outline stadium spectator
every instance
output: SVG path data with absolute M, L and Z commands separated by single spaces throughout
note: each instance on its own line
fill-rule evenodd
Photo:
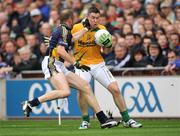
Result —
M 135 38 L 135 45 L 138 46 L 142 46 L 142 39 L 140 34 L 134 34 Z
M 109 23 L 110 21 L 113 26 L 112 22 L 113 24 L 114 22 L 118 16 L 116 9 L 116 6 L 112 4 L 110 4 L 107 9 L 107 13 L 106 11 L 107 15 L 107 19 Z
M 155 38 L 156 40 L 159 39 L 160 34 L 161 35 L 165 35 L 166 34 L 164 29 L 160 27 L 157 26 L 155 30 Z
M 41 14 L 43 18 L 44 21 L 48 21 L 49 19 L 50 10 L 50 6 L 46 3 L 46 0 L 36 0 L 36 5 L 37 3 L 38 8 L 41 12 Z
M 17 35 L 15 38 L 15 40 L 17 48 L 20 48 L 26 46 L 27 43 L 25 42 L 27 42 L 25 36 L 21 34 L 22 35 Z
M 152 19 L 148 18 L 146 20 L 145 18 L 144 24 L 145 30 L 148 31 L 152 31 L 154 28 Z
M 36 35 L 31 34 L 31 35 L 26 36 L 27 44 L 30 48 L 32 53 L 33 53 L 32 58 L 34 58 L 39 59 L 40 57 L 40 46 Z
M 30 30 L 32 34 L 38 34 L 39 32 L 39 30 L 41 26 L 44 22 L 44 21 L 42 17 L 41 13 L 39 9 L 33 9 L 30 11 L 31 21 L 28 27 L 29 27 Z
M 51 10 L 50 13 L 49 24 L 52 26 L 56 27 L 60 24 L 59 15 L 57 10 Z
M 4 47 L 7 42 L 11 39 L 9 33 L 10 32 L 0 32 L 0 43 L 1 47 L 0 45 L 1 49 L 0 51 L 4 51 Z
M 170 48 L 169 47 L 169 42 L 166 36 L 167 35 L 163 35 L 163 34 L 159 36 L 157 40 L 159 45 L 160 45 L 161 49 L 163 55 L 167 56 L 167 53 Z
M 33 58 L 33 54 L 30 49 L 29 46 L 25 46 L 19 49 L 18 50 L 19 55 L 21 59 L 21 62 L 19 64 L 15 64 L 13 67 L 13 71 L 18 72 L 18 73 L 24 70 L 40 70 L 40 64 L 39 64 L 37 59 L 35 58 Z
M 130 24 L 132 27 L 135 21 L 134 15 L 131 13 L 127 15 L 126 14 L 125 19 L 126 23 Z
M 29 11 L 32 11 L 34 9 L 38 9 L 38 6 L 36 2 L 32 2 L 32 4 L 31 2 L 28 8 Z
M 166 66 L 164 71 L 170 73 L 170 74 L 175 75 L 176 73 L 176 71 L 174 71 L 178 68 L 180 68 L 180 57 L 178 55 L 178 51 L 176 50 L 169 50 L 168 55 L 167 53 L 168 61 L 168 65 Z
M 156 16 L 158 12 L 157 7 L 152 1 L 151 3 L 147 3 L 145 6 L 145 10 L 146 14 L 147 17 L 152 19 Z
M 152 41 L 150 37 L 146 36 L 144 36 L 143 38 L 142 45 L 143 49 L 144 48 L 146 55 L 147 53 L 148 47 L 151 43 Z
M 3 72 L 1 73 L 4 73 L 12 71 L 18 73 L 19 73 L 25 70 L 40 70 L 40 64 L 39 64 L 37 59 L 32 58 L 32 54 L 30 48 L 27 46 L 25 46 L 19 49 L 18 50 L 19 55 L 20 59 L 22 60 L 19 60 L 19 58 L 15 58 L 14 56 L 14 59 L 16 59 L 16 63 L 10 67 L 7 67 L 2 70 Z M 13 58 L 12 59 L 13 61 Z
M 44 45 L 46 44 L 42 42 L 40 45 L 40 52 L 39 59 L 38 60 L 41 65 L 42 61 L 46 55 L 47 45 Z
M 43 23 L 39 30 L 40 32 L 38 36 L 37 37 L 37 43 L 42 43 L 44 41 L 44 37 L 50 37 L 52 33 L 53 29 L 53 26 L 52 27 L 49 23 L 45 22 L 46 23 Z M 54 27 L 58 27 L 56 26 L 54 26 Z
M 165 1 L 161 3 L 160 6 L 161 15 L 165 18 L 172 23 L 174 23 L 175 19 L 175 15 L 173 11 L 172 10 L 172 5 L 170 1 Z
M 180 8 L 176 8 L 175 11 L 175 16 L 177 21 L 180 21 Z
M 129 62 L 129 67 L 146 67 L 146 64 L 144 58 L 146 55 L 145 51 L 143 47 L 137 47 L 139 48 L 135 48 L 131 54 L 131 58 Z
M 49 23 L 45 22 L 47 23 L 43 23 L 40 29 L 40 32 L 42 37 L 47 36 L 45 37 L 50 37 L 52 33 L 52 27 Z M 40 40 L 41 40 L 41 39 L 40 38 Z
M 122 33 L 121 34 L 125 36 L 126 35 L 129 33 L 133 33 L 133 29 L 131 25 L 127 23 L 125 23 L 122 27 Z
M 1 71 L 2 66 L 3 67 L 7 67 L 8 66 L 4 60 L 3 54 L 1 52 L 0 54 L 0 71 Z M 7 73 L 4 73 L 0 72 L 0 78 L 1 79 L 2 78 L 6 78 L 7 74 L 6 76 Z
M 160 45 L 158 43 L 154 43 L 152 42 L 148 47 L 148 56 L 145 57 L 145 62 L 147 66 L 147 67 L 151 68 L 152 67 L 159 67 L 166 66 L 168 62 L 168 61 L 166 56 L 162 55 L 162 51 Z
M 5 43 L 4 51 L 5 51 L 3 55 L 4 55 L 4 59 L 7 64 L 7 65 L 12 66 L 14 64 L 13 57 L 13 56 L 16 52 L 16 46 L 14 41 L 9 41 Z
M 131 0 L 121 0 L 122 7 L 124 11 L 130 9 L 131 9 L 132 5 Z
M 4 57 L 2 53 L 0 53 L 0 69 L 2 67 L 6 67 L 7 65 L 5 61 L 4 62 Z
M 175 29 L 174 25 L 171 24 L 170 26 L 169 24 L 165 30 L 167 38 L 170 38 L 170 35 L 177 32 Z
M 20 27 L 21 32 L 22 31 L 29 26 L 30 20 L 31 20 L 29 11 L 27 9 L 24 4 L 24 3 L 21 2 L 16 4 L 16 8 L 15 8 L 18 14 L 18 19 L 17 17 L 18 22 L 18 26 L 15 27 Z M 16 33 L 19 34 L 21 33 Z
M 62 1 L 64 0 L 51 0 L 50 3 L 51 1 L 50 5 L 50 9 L 53 10 L 54 10 L 58 11 L 59 15 L 61 11 L 66 8 L 72 8 L 72 1 L 70 0 Z
M 109 70 L 116 71 L 120 70 L 122 68 L 129 67 L 129 63 L 130 59 L 131 58 L 129 53 L 128 52 L 128 48 L 124 46 L 122 46 L 118 44 L 115 46 L 114 52 L 115 54 L 115 58 L 112 60 L 107 61 L 106 64 Z
M 129 33 L 125 35 L 125 39 L 126 45 L 130 54 L 131 54 L 132 50 L 135 48 L 136 44 L 135 35 L 133 33 Z
M 108 31 L 112 34 L 113 34 L 113 32 L 117 32 L 118 31 L 118 32 L 122 30 L 118 29 L 119 30 L 115 29 L 119 26 L 118 25 L 117 23 L 115 24 L 117 25 L 113 26 L 112 25 L 108 20 L 108 16 L 104 13 L 105 14 L 101 14 L 100 18 L 99 21 L 100 19 L 100 24 L 104 25 Z M 117 22 L 117 20 L 115 21 Z M 116 31 L 116 30 L 117 30 L 117 31 Z
M 140 0 L 132 0 L 132 6 L 134 17 L 143 16 L 145 15 L 145 10 L 143 5 Z
M 170 40 L 170 44 L 172 48 L 177 50 L 180 58 L 180 37 L 178 33 L 174 33 L 170 35 L 170 39 L 168 40 Z
M 6 13 L 4 12 L 0 12 L 0 28 L 4 26 L 8 26 L 7 25 L 8 18 Z

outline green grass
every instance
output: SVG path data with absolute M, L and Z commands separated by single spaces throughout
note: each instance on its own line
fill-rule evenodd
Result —
M 91 128 L 87 130 L 78 130 L 78 127 L 80 123 L 80 120 L 62 120 L 62 125 L 58 127 L 58 121 L 56 120 L 46 120 L 42 121 L 38 120 L 18 120 L 0 121 L 0 136 L 180 136 L 180 120 L 171 119 L 169 120 L 161 119 L 153 120 L 147 119 L 145 120 L 140 120 L 143 124 L 142 128 L 135 129 L 131 128 L 123 128 L 121 124 L 117 127 L 109 129 L 100 129 L 99 125 L 97 121 L 98 120 L 92 120 L 91 123 Z

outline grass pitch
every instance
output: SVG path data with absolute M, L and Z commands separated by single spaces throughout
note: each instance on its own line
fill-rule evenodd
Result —
M 117 127 L 109 129 L 100 129 L 98 122 L 98 121 L 93 119 L 92 121 L 91 119 L 91 126 L 92 127 L 87 130 L 79 130 L 78 127 L 81 121 L 79 120 L 62 120 L 62 125 L 60 126 L 58 125 L 58 121 L 56 120 L 42 120 L 44 121 L 36 120 L 18 120 L 0 121 L 0 136 L 180 136 L 180 119 L 176 120 L 175 119 L 171 119 L 167 120 L 163 119 L 151 120 L 153 119 L 139 120 L 139 121 L 143 123 L 143 127 L 141 128 L 136 129 L 132 128 L 123 128 L 121 123 L 118 127 Z

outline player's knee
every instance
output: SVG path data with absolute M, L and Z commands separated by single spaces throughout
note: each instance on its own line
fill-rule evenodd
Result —
M 120 94 L 120 93 L 119 89 L 114 89 L 116 90 L 112 90 L 112 95 L 115 96 L 119 96 Z
M 85 91 L 87 92 L 91 91 L 91 88 L 88 82 L 84 81 L 82 84 L 83 90 L 87 90 Z
M 117 85 L 112 84 L 112 85 L 109 86 L 108 89 L 113 96 L 117 96 L 120 95 L 120 91 Z

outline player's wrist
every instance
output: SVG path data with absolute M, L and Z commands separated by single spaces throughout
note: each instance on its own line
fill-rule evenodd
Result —
M 77 61 L 75 61 L 73 65 L 75 66 L 75 67 L 79 65 L 79 62 Z

